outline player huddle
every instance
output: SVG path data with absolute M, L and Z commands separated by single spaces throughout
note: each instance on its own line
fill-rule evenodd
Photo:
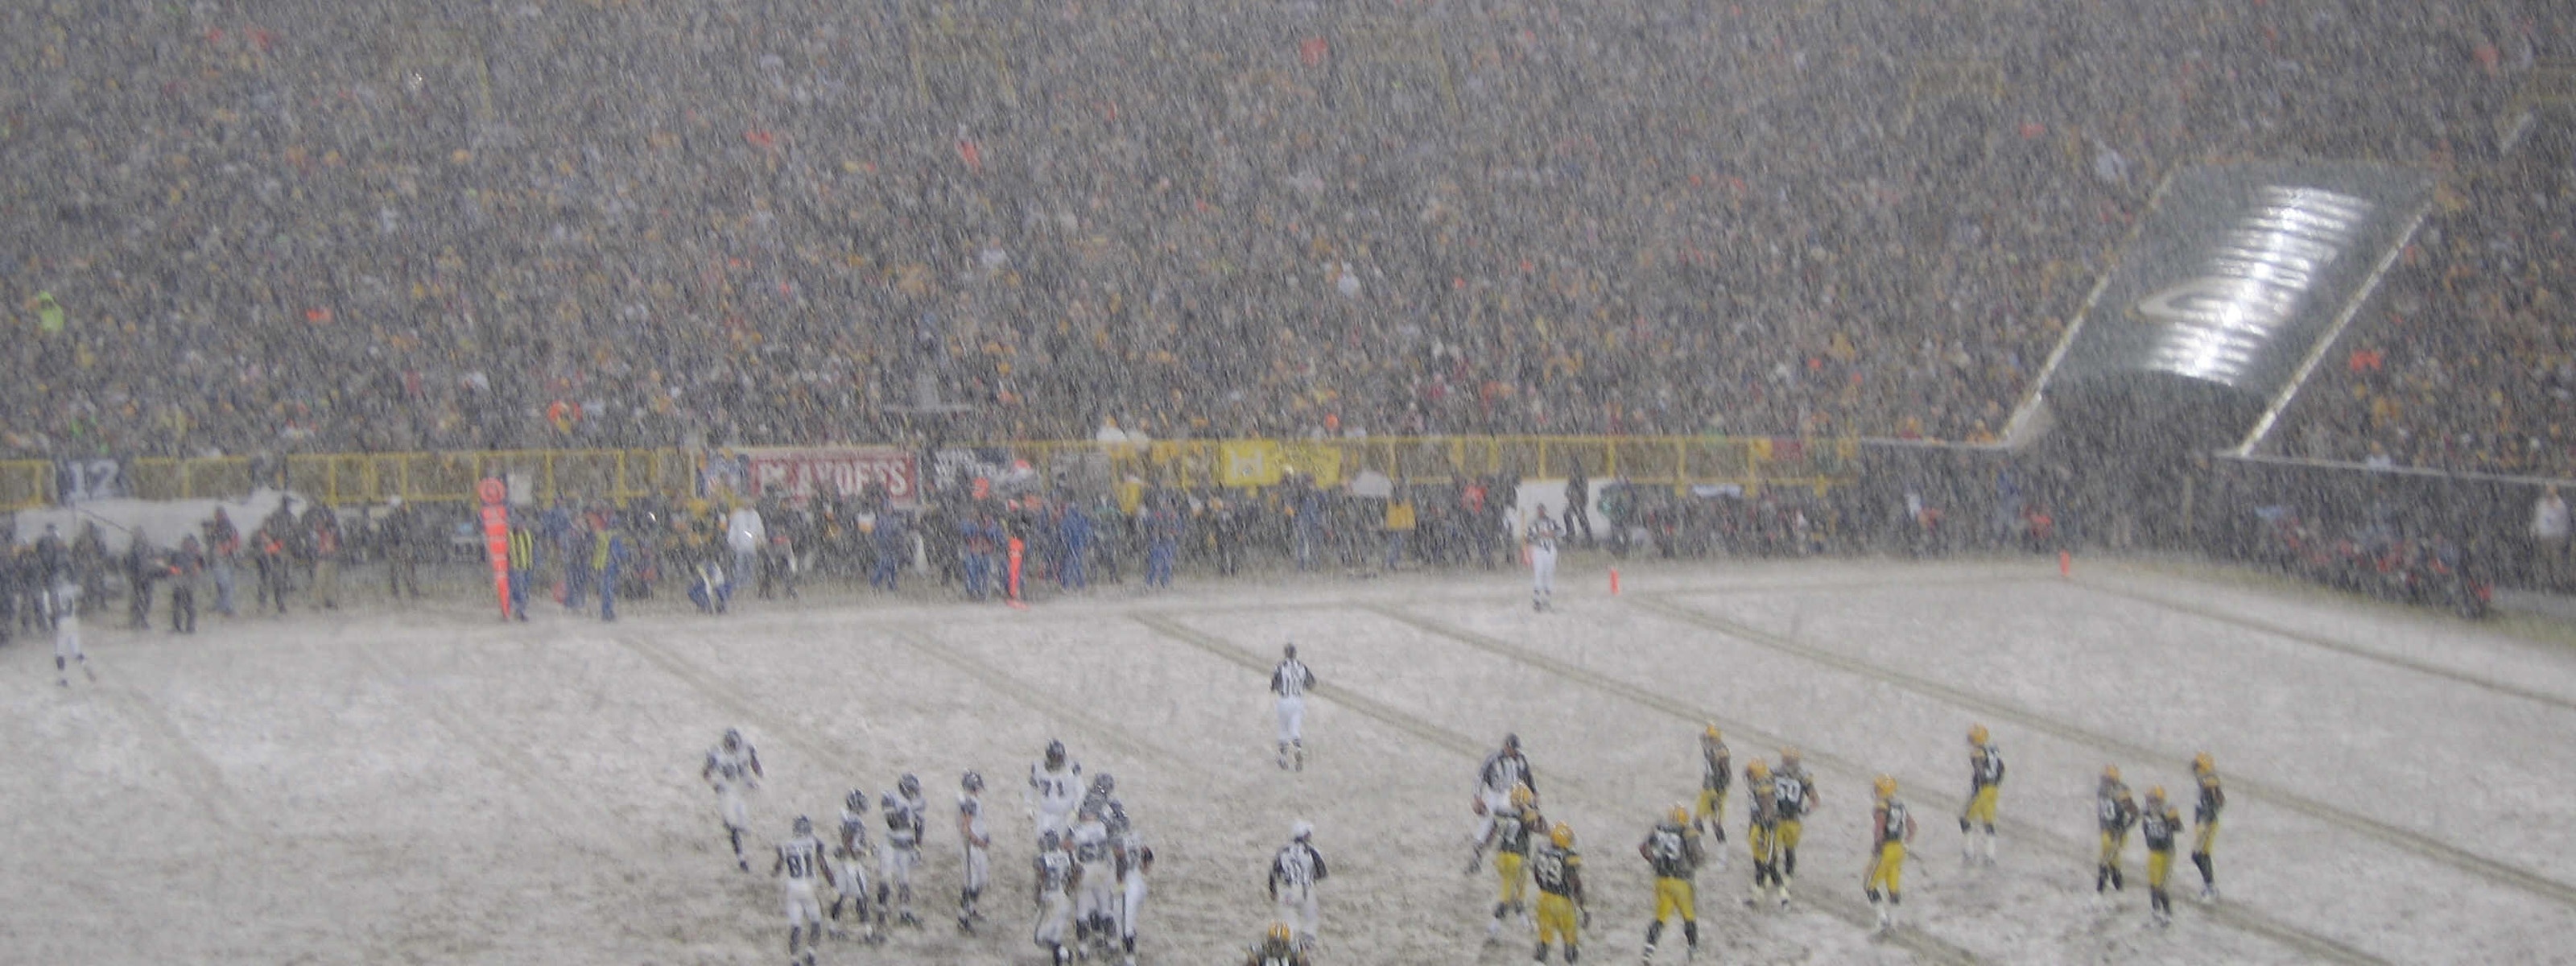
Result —
M 1507 918 L 1517 916 L 1536 933 L 1535 960 L 1546 963 L 1554 947 L 1562 946 L 1567 963 L 1579 961 L 1581 933 L 1591 921 L 1574 833 L 1567 823 L 1548 821 L 1540 812 L 1536 778 L 1514 734 L 1481 766 L 1472 807 L 1480 819 L 1467 872 L 1478 873 L 1489 849 L 1500 883 L 1487 932 L 1489 941 L 1499 941 Z M 1723 853 L 1706 849 L 1702 837 L 1725 843 L 1724 811 L 1736 773 L 1720 729 L 1711 723 L 1701 733 L 1702 783 L 1695 803 L 1674 803 L 1636 847 L 1653 874 L 1654 917 L 1645 931 L 1644 960 L 1651 964 L 1671 922 L 1678 921 L 1689 958 L 1696 958 L 1699 945 L 1695 888 L 1697 872 L 1705 862 L 1725 868 Z M 1746 808 L 1745 841 L 1752 865 L 1747 908 L 1787 908 L 1805 824 L 1822 802 L 1797 748 L 1781 749 L 1777 766 L 1756 758 L 1741 769 Z M 2125 887 L 2121 856 L 2133 826 L 2146 842 L 2151 921 L 2160 926 L 2171 923 L 2167 881 L 2176 842 L 2186 827 L 2161 787 L 2151 789 L 2141 810 L 2113 767 L 2105 767 L 2099 794 L 2101 835 L 2096 894 Z M 1868 859 L 1861 883 L 1881 932 L 1896 929 L 1904 869 L 1918 826 L 1893 777 L 1880 774 L 1872 783 Z M 1997 799 L 2006 774 L 2003 757 L 1984 725 L 1968 731 L 1970 791 L 1960 817 L 1963 862 L 1995 864 Z M 2201 899 L 2215 902 L 2213 845 L 2226 796 L 2210 755 L 2202 752 L 2192 763 L 2199 798 L 2194 812 L 2192 861 L 2202 876 Z M 1534 886 L 1536 915 L 1529 914 Z
M 1117 950 L 1133 966 L 1138 922 L 1154 857 L 1129 819 L 1111 774 L 1096 774 L 1084 785 L 1081 767 L 1058 741 L 1030 766 L 1028 802 L 1038 844 L 1031 877 L 1036 920 L 1031 939 L 1058 964 Z M 919 928 L 923 923 L 914 910 L 914 878 L 920 869 L 931 809 L 917 775 L 905 774 L 873 804 L 864 790 L 852 789 L 845 798 L 835 843 L 818 840 L 810 817 L 795 817 L 788 839 L 777 846 L 771 875 L 783 880 L 790 966 L 813 966 L 828 926 L 831 939 L 852 939 L 843 922 L 854 925 L 860 942 L 883 943 L 889 924 Z M 973 932 L 984 919 L 980 904 L 989 883 L 990 837 L 983 776 L 970 770 L 960 777 L 955 818 L 962 872 L 956 919 L 960 931 Z M 746 796 L 765 775 L 755 749 L 731 728 L 707 755 L 702 775 L 719 797 L 719 814 L 742 872 L 751 870 L 742 845 L 749 826 Z M 826 887 L 833 897 L 827 913 L 820 900 Z M 871 824 L 881 827 L 882 841 L 870 840 Z

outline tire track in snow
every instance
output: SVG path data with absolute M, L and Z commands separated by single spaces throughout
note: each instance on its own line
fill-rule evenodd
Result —
M 155 747 L 160 757 L 172 765 L 182 782 L 194 786 L 199 797 L 213 806 L 206 814 L 218 827 L 264 839 L 267 833 L 246 824 L 242 817 L 249 814 L 235 790 L 222 777 L 220 766 L 193 743 L 161 707 L 130 687 L 119 683 L 97 688 L 96 692 L 106 697 L 133 723 L 146 743 Z
M 1470 761 L 1480 761 L 1487 750 L 1471 738 L 1342 689 L 1318 688 L 1314 693 L 1388 725 L 1458 753 Z M 1132 618 L 1163 635 L 1229 661 L 1267 679 L 1271 669 L 1224 640 L 1171 622 L 1157 615 L 1131 614 Z M 1906 948 L 1929 961 L 1968 966 L 1981 962 L 1972 952 L 1925 933 L 1913 926 L 1904 926 L 1889 935 L 1888 941 Z M 1808 896 L 1806 902 L 1863 929 L 1875 926 L 1875 913 L 1834 892 Z M 1371 611 L 1484 650 L 1493 650 L 1454 633 L 1428 626 L 1386 605 L 1365 605 Z M 1569 778 L 1561 781 L 1586 797 L 1595 797 L 1583 785 Z
M 470 753 L 485 765 L 508 776 L 537 802 L 565 801 L 563 783 L 549 781 L 545 768 L 534 756 L 517 746 L 485 737 L 490 729 L 473 728 L 470 715 L 459 710 L 454 701 L 439 689 L 409 688 L 395 690 L 393 701 L 415 705 L 427 715 L 431 722 L 466 746 Z M 612 851 L 587 837 L 624 824 L 605 805 L 581 795 L 573 799 L 592 814 L 589 822 L 564 821 L 557 810 L 541 808 L 544 816 L 537 821 L 553 828 L 563 840 L 594 858 L 612 859 Z M 384 640 L 360 634 L 349 641 L 360 662 L 380 680 L 390 684 L 414 673 L 383 653 Z
M 1487 750 L 1467 736 L 1438 727 L 1386 704 L 1329 684 L 1318 684 L 1309 693 L 1334 702 L 1390 727 L 1466 757 L 1480 760 Z M 1137 612 L 1129 615 L 1134 620 L 1166 638 L 1186 644 L 1268 679 L 1273 669 L 1262 664 L 1260 660 L 1220 639 L 1189 628 L 1160 613 Z
M 1751 644 L 1870 679 L 2014 723 L 2028 729 L 2127 758 L 2149 760 L 2175 768 L 2186 768 L 2191 756 L 2153 749 L 2070 725 L 2034 711 L 1923 678 L 1897 672 L 1779 635 L 1652 597 L 1640 597 L 1640 606 Z M 2439 841 L 2427 835 L 2399 828 L 2243 776 L 2230 776 L 2229 790 L 2347 829 L 2478 877 L 2571 907 L 2576 907 L 2576 887 Z
M 1694 725 L 1713 721 L 1729 733 L 1753 738 L 1756 743 L 1783 746 L 1799 744 L 1794 740 L 1590 670 L 1551 658 L 1476 632 L 1391 607 L 1371 606 L 1370 610 L 1401 623 L 1558 676 L 1644 706 Z M 2369 966 L 2385 964 L 2387 960 L 2334 939 L 2311 933 L 2235 905 L 2219 904 L 2198 907 L 2217 921 L 2325 960 Z M 2069 854 L 2091 857 L 2092 845 L 2071 841 L 2015 819 L 2004 819 L 1997 824 L 2012 831 L 2017 839 L 2051 844 Z M 1876 771 L 1829 753 L 1808 751 L 1805 758 L 1823 769 L 1866 784 Z M 1960 811 L 1965 801 L 1935 792 L 1908 793 L 1915 801 L 1940 805 L 1952 813 Z M 1856 903 L 1847 917 L 1862 925 L 1875 923 Z
M 934 638 L 915 627 L 890 624 L 877 629 L 901 643 L 968 676 L 1055 721 L 1069 723 L 1089 737 L 1143 759 L 1147 759 L 1195 778 L 1203 787 L 1216 781 L 1218 777 L 1183 757 L 1134 736 L 1129 730 L 1093 715 L 1022 682 L 989 663 L 936 643 Z
M 2363 660 L 2460 683 L 2498 694 L 2545 704 L 2561 710 L 2576 711 L 2576 701 L 2551 694 L 2398 655 L 2369 649 L 2254 618 L 2241 616 L 2148 593 L 2113 586 L 2079 576 L 2071 584 L 2092 593 L 2121 598 L 2233 626 Z
M 684 658 L 670 652 L 654 641 L 638 636 L 620 634 L 609 639 L 665 673 L 680 680 L 736 719 L 754 724 L 767 735 L 772 735 L 818 761 L 835 763 L 854 774 L 869 774 L 865 757 L 826 738 L 815 737 L 809 730 L 769 713 L 739 689 L 708 674 Z

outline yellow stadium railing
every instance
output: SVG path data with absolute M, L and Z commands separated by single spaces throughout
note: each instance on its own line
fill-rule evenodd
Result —
M 20 460 L 16 461 L 0 461 L 0 512 L 39 508 L 54 503 L 54 468 L 50 462 L 39 460 Z
M 1765 486 L 1824 489 L 1850 479 L 1858 441 L 1692 436 L 1521 436 L 1276 440 L 1179 440 L 1133 444 L 1086 441 L 1022 441 L 994 444 L 1039 467 L 1071 458 L 1105 458 L 1116 476 L 1181 487 L 1270 485 L 1293 473 L 1327 486 L 1339 485 L 1365 471 L 1398 480 L 1421 481 L 1483 475 L 1509 475 L 1527 479 L 1564 478 L 1578 470 L 1590 478 L 1678 488 L 1694 485 L 1735 484 L 1754 492 Z
M 1113 477 L 1179 487 L 1273 485 L 1294 474 L 1333 487 L 1370 472 L 1411 483 L 1491 474 L 1546 480 L 1575 474 L 1652 486 L 1740 485 L 1749 493 L 1768 487 L 1827 489 L 1852 477 L 1857 441 L 1693 436 L 1500 436 L 1407 438 L 1182 440 L 1129 444 L 1088 441 L 1020 441 L 986 444 L 1037 466 L 1058 466 L 1071 459 L 1105 463 Z M 260 486 L 283 486 L 335 506 L 375 504 L 396 496 L 418 503 L 472 502 L 478 481 L 499 475 L 540 502 L 561 498 L 622 503 L 647 495 L 684 496 L 695 492 L 699 457 L 688 449 L 630 449 L 298 454 L 264 467 L 247 457 L 130 459 L 125 469 L 131 494 L 146 500 L 237 498 Z M 0 509 L 52 503 L 53 471 L 46 461 L 0 463 Z
M 657 449 L 474 451 L 365 454 L 301 454 L 285 457 L 280 475 L 260 480 L 248 457 L 129 460 L 126 478 L 135 497 L 154 500 L 240 497 L 258 486 L 283 486 L 334 506 L 379 503 L 396 496 L 418 503 L 474 501 L 477 482 L 492 475 L 510 478 L 540 501 L 565 498 L 622 502 L 649 495 L 686 493 L 694 487 L 695 459 L 679 448 Z

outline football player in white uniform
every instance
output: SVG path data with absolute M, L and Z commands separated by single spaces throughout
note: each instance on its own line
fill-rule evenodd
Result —
M 1492 843 L 1498 818 L 1507 819 L 1521 814 L 1512 799 L 1513 787 L 1528 785 L 1534 805 L 1537 791 L 1529 764 L 1522 754 L 1516 734 L 1506 734 L 1500 750 L 1488 757 L 1480 768 L 1477 788 L 1471 808 L 1479 818 L 1479 827 L 1473 839 L 1473 849 L 1466 873 L 1472 875 L 1481 869 L 1485 849 Z
M 711 783 L 719 799 L 720 814 L 741 871 L 748 872 L 749 866 L 742 849 L 742 837 L 748 828 L 747 806 L 743 797 L 744 792 L 757 787 L 757 780 L 765 776 L 755 750 L 740 734 L 738 730 L 729 728 L 724 734 L 719 746 L 708 752 L 701 779 Z
M 870 921 L 868 883 L 864 861 L 870 848 L 865 828 L 870 817 L 870 798 L 863 790 L 853 789 L 848 793 L 839 821 L 839 841 L 831 855 L 836 881 L 836 898 L 829 911 L 834 927 L 834 938 L 847 938 L 837 925 L 841 921 L 845 901 L 850 908 L 852 918 L 865 932 L 866 942 L 879 942 L 883 937 Z
M 1114 833 L 1113 846 L 1122 892 L 1118 916 L 1125 966 L 1135 966 L 1137 926 L 1147 893 L 1146 876 L 1154 862 L 1154 851 L 1144 844 L 1132 826 L 1123 822 Z
M 1115 923 L 1115 893 L 1117 882 L 1112 866 L 1113 858 L 1110 834 L 1097 804 L 1087 803 L 1080 808 L 1069 836 L 1074 858 L 1081 871 L 1081 884 L 1075 893 L 1074 924 L 1077 950 L 1085 954 L 1096 946 L 1105 947 Z
M 877 884 L 878 919 L 881 923 L 889 907 L 896 910 L 898 923 L 917 927 L 921 923 L 912 910 L 912 873 L 918 866 L 927 807 L 917 776 L 906 774 L 899 779 L 896 790 L 881 796 L 881 807 L 887 830 L 885 846 L 880 852 L 880 878 Z
M 1298 659 L 1296 645 L 1288 644 L 1270 682 L 1270 690 L 1275 694 L 1278 725 L 1278 764 L 1284 770 L 1302 771 L 1305 755 L 1302 740 L 1302 725 L 1305 708 L 1304 694 L 1315 686 L 1316 680 L 1311 670 Z
M 1557 543 L 1563 530 L 1542 504 L 1528 525 L 1526 535 L 1533 571 L 1533 611 L 1552 610 L 1552 594 L 1557 558 Z
M 1278 908 L 1277 918 L 1295 928 L 1300 949 L 1312 948 L 1317 943 L 1320 923 L 1316 886 L 1328 876 L 1324 858 L 1310 844 L 1314 830 L 1310 822 L 1298 821 L 1291 827 L 1292 841 L 1276 853 L 1268 878 L 1268 892 Z
M 1039 833 L 1065 830 L 1083 791 L 1080 764 L 1071 760 L 1062 741 L 1051 741 L 1046 748 L 1044 761 L 1031 764 L 1028 792 L 1035 797 L 1034 809 L 1036 829 Z
M 59 686 L 68 688 L 67 662 L 77 663 L 90 681 L 95 682 L 97 677 L 88 664 L 81 644 L 78 605 L 80 590 L 78 585 L 66 579 L 56 585 L 48 599 L 53 609 L 49 616 L 54 626 L 55 658 Z
M 1094 776 L 1081 803 L 1081 807 L 1096 810 L 1102 821 L 1109 829 L 1113 836 L 1128 823 L 1123 802 L 1115 796 L 1116 781 L 1113 775 L 1104 772 Z
M 1068 890 L 1078 885 L 1081 874 L 1070 853 L 1066 851 L 1059 832 L 1051 830 L 1041 833 L 1033 864 L 1035 875 L 1034 896 L 1037 909 L 1037 922 L 1032 938 L 1039 947 L 1050 951 L 1052 963 L 1062 966 L 1073 961 L 1072 953 L 1064 944 L 1066 926 L 1072 908 Z
M 985 823 L 981 797 L 984 787 L 983 776 L 970 770 L 962 775 L 957 820 L 963 854 L 963 876 L 958 923 L 962 931 L 972 931 L 974 923 L 982 918 L 977 907 L 981 893 L 987 885 L 990 839 Z
M 799 816 L 793 821 L 791 838 L 777 847 L 777 858 L 772 871 L 773 877 L 784 875 L 786 913 L 790 926 L 788 949 L 791 966 L 798 963 L 802 943 L 802 966 L 815 966 L 815 949 L 821 941 L 824 922 L 814 885 L 818 878 L 831 881 L 831 871 L 823 865 L 823 845 L 812 833 L 812 824 L 806 816 Z M 810 931 L 804 928 L 810 922 Z

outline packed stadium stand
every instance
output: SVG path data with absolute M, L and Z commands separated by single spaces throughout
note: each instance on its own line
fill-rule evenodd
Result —
M 398 4 L 50 1 L 0 10 L 0 200 L 11 223 L 0 452 L 21 456 L 717 443 L 906 438 L 923 392 L 973 407 L 940 427 L 951 438 L 1085 437 L 1106 420 L 1155 436 L 1538 432 L 1868 435 L 1983 441 L 1998 433 L 2165 171 L 2226 158 L 2365 158 L 2440 170 L 2446 203 L 2279 437 L 2297 454 L 2564 474 L 2573 442 L 2559 431 L 2576 382 L 2561 288 L 2571 191 L 2564 119 L 2498 152 L 2517 94 L 2576 38 L 2569 8 L 2536 0 L 2467 4 L 2151 0 L 2108 18 L 2086 5 L 2025 2 L 918 2 L 511 0 Z

